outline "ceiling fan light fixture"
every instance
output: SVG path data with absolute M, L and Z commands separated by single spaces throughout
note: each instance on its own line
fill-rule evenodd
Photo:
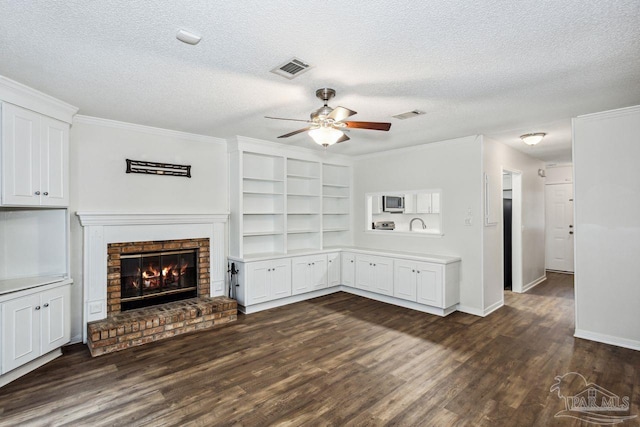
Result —
M 539 132 L 537 133 L 532 133 L 521 135 L 520 137 L 523 142 L 528 145 L 533 146 L 537 144 L 542 141 L 542 140 L 546 135 L 546 133 Z
M 309 136 L 318 144 L 327 147 L 336 143 L 344 134 L 343 132 L 339 130 L 332 127 L 327 127 L 323 126 L 316 129 L 313 129 L 308 132 Z

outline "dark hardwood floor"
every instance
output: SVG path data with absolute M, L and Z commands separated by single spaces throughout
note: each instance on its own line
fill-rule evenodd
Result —
M 131 425 L 167 426 L 172 425 L 377 425 L 476 426 L 583 425 L 571 418 L 553 418 L 565 405 L 555 392 L 549 392 L 555 377 L 572 371 L 621 396 L 631 397 L 630 413 L 640 415 L 640 352 L 573 338 L 574 309 L 572 276 L 550 273 L 547 281 L 524 295 L 505 292 L 506 306 L 485 318 L 458 313 L 442 318 L 342 293 L 238 318 L 238 322 L 222 328 L 186 335 L 93 359 L 84 345 L 67 346 L 64 356 L 0 389 L 0 425 L 72 425 L 76 426 Z M 638 418 L 623 422 L 621 426 L 638 425 Z

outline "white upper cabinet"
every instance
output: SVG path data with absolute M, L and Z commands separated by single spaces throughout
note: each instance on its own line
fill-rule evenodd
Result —
M 2 103 L 2 111 L 1 160 L 2 204 L 12 206 L 68 206 L 68 160 L 69 128 L 68 124 L 8 103 Z

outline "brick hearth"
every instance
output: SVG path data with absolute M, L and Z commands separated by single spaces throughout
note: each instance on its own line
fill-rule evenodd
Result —
M 87 343 L 91 353 L 94 357 L 186 333 L 215 327 L 237 320 L 237 301 L 224 297 L 200 297 L 113 314 L 106 319 L 89 323 Z

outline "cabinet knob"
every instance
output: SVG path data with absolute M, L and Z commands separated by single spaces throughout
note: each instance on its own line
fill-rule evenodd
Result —
M 419 272 L 421 271 L 417 270 L 417 274 L 421 273 Z
M 46 308 L 49 307 L 49 303 L 45 303 L 43 306 Z
M 48 192 L 44 192 L 43 194 L 44 196 L 48 196 L 50 194 Z
M 41 194 L 40 191 L 36 191 L 35 194 L 36 195 L 40 195 Z
M 570 231 L 569 234 L 574 234 L 573 231 Z
M 412 272 L 415 272 L 415 270 L 412 270 Z
M 332 260 L 329 260 L 329 263 L 332 263 Z
M 375 267 L 376 265 L 374 262 L 373 266 Z
M 354 260 L 350 260 L 351 263 L 354 263 Z
M 39 310 L 42 308 L 40 306 L 36 306 L 35 309 L 35 310 Z
M 315 262 L 314 262 L 312 263 L 311 264 L 311 265 L 315 265 Z
M 270 269 L 267 270 L 268 272 L 272 270 Z

